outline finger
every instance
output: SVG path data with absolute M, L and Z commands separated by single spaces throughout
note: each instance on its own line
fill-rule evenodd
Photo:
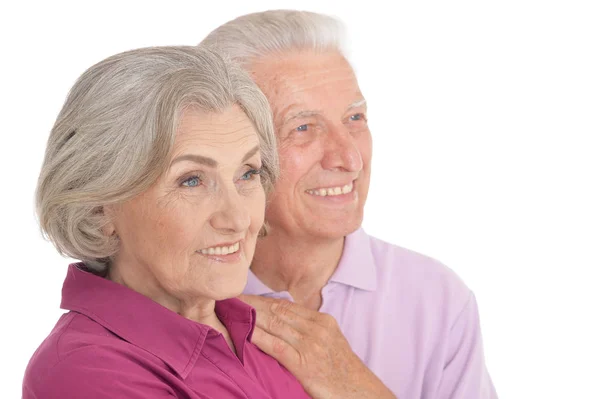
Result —
M 305 319 L 310 320 L 316 320 L 320 313 L 316 311 L 309 309 L 301 305 L 287 300 L 281 299 L 275 299 L 273 297 L 270 303 L 270 311 L 274 313 L 283 315 L 291 313 L 295 314 Z
M 271 312 L 260 312 L 256 311 L 256 325 L 266 332 L 283 340 L 290 345 L 299 351 L 301 343 L 305 340 L 301 331 L 306 331 L 310 329 L 305 325 L 309 323 L 315 324 L 314 323 L 301 318 L 300 316 L 293 314 L 286 314 L 285 317 Z
M 303 335 L 306 336 L 321 337 L 338 333 L 341 331 L 335 318 L 328 314 L 308 309 L 300 305 L 284 300 L 274 300 L 269 309 L 272 315 L 282 319 Z
M 257 316 L 264 315 L 268 313 L 279 316 L 301 333 L 306 334 L 311 334 L 315 328 L 324 329 L 328 331 L 339 329 L 337 322 L 333 317 L 327 314 L 312 310 L 284 299 L 273 298 L 250 295 L 240 295 L 240 299 L 252 306 L 256 309 Z M 264 324 L 263 328 L 267 329 L 268 324 Z
M 257 312 L 262 311 L 264 312 L 269 310 L 271 303 L 275 300 L 272 298 L 255 295 L 239 295 L 238 298 L 239 299 L 251 306 L 257 310 Z
M 309 320 L 319 320 L 321 313 L 304 307 L 304 306 L 297 304 L 285 299 L 274 298 L 252 295 L 240 295 L 238 298 L 256 309 L 257 311 L 270 312 L 281 314 L 295 313 L 297 315 Z
M 265 330 L 282 338 L 287 339 L 292 338 L 286 331 L 285 323 L 294 329 L 304 334 L 310 334 L 311 331 L 318 327 L 313 320 L 319 313 L 310 310 L 304 311 L 306 308 L 284 299 L 256 297 L 239 298 L 256 304 L 257 323 Z
M 300 356 L 298 351 L 285 341 L 278 337 L 270 334 L 258 326 L 255 326 L 251 340 L 257 347 L 275 359 L 290 371 L 292 371 L 299 362 Z
M 298 348 L 302 338 L 299 330 L 308 330 L 309 328 L 305 326 L 301 317 L 289 311 L 284 310 L 287 305 L 293 304 L 286 300 L 250 295 L 240 295 L 238 298 L 256 309 L 256 325 L 264 331 L 285 341 L 285 342 Z M 277 313 L 273 312 L 274 308 Z

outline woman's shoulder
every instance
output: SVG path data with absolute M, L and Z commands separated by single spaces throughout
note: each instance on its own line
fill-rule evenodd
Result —
M 101 345 L 87 345 L 63 355 L 57 363 L 49 363 L 40 359 L 32 361 L 28 367 L 23 382 L 23 399 L 46 398 L 78 398 L 82 397 L 98 399 L 103 398 L 128 398 L 139 399 L 151 397 L 156 398 L 171 398 L 175 396 L 171 388 L 164 379 L 160 379 L 152 370 L 137 362 L 135 357 L 128 356 L 123 352 L 112 350 Z
M 35 352 L 27 367 L 23 382 L 23 397 L 36 397 L 42 391 L 45 397 L 103 397 L 100 393 L 118 393 L 108 389 L 105 384 L 113 385 L 122 382 L 138 380 L 156 381 L 156 370 L 162 369 L 162 363 L 146 352 L 123 340 L 105 328 L 83 315 L 75 312 L 69 312 L 62 316 L 52 331 Z
M 45 368 L 52 364 L 61 362 L 67 358 L 74 352 L 81 350 L 88 351 L 94 348 L 97 350 L 107 350 L 125 344 L 119 337 L 99 324 L 82 314 L 72 311 L 62 315 L 50 333 L 38 348 L 32 358 L 32 363 L 43 363 Z

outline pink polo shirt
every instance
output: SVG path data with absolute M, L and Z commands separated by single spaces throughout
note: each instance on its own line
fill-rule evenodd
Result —
M 222 335 L 211 328 L 182 317 L 144 296 L 123 286 L 80 269 L 81 263 L 69 267 L 64 285 L 61 308 L 70 310 L 60 318 L 50 334 L 34 354 L 27 368 L 23 383 L 23 398 L 52 399 L 84 398 L 89 399 L 104 398 L 108 399 L 127 398 L 308 398 L 302 387 L 286 369 L 250 343 L 255 321 L 255 311 L 237 299 L 216 302 L 216 313 L 227 329 L 236 349 L 237 357 L 230 349 Z
M 485 366 L 477 305 L 473 294 L 451 270 L 433 259 L 368 236 L 360 229 L 346 237 L 343 254 L 336 271 L 322 291 L 323 302 L 320 311 L 334 316 L 354 351 L 398 398 L 423 399 L 489 399 L 498 398 Z M 251 271 L 245 293 L 292 299 L 288 292 L 275 292 L 263 284 Z

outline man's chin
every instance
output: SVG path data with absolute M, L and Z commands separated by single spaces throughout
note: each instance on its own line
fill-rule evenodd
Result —
M 352 233 L 361 227 L 362 221 L 362 215 L 359 217 L 329 218 L 325 217 L 315 220 L 312 230 L 314 235 L 321 238 L 333 239 L 342 238 Z

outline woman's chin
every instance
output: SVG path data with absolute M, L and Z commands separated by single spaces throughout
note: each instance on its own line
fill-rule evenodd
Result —
M 227 287 L 223 287 L 219 291 L 215 291 L 213 295 L 213 299 L 217 301 L 233 298 L 237 297 L 242 294 L 246 284 L 247 279 L 244 279 L 242 283 L 236 284 L 231 284 Z

